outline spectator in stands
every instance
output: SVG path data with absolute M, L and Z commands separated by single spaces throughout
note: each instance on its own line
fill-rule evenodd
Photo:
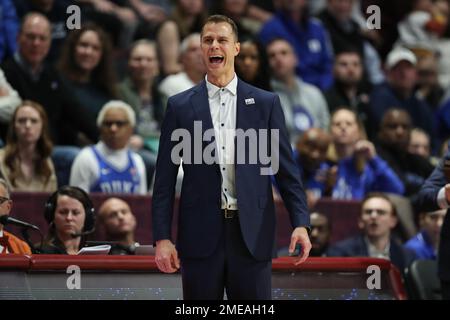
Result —
M 332 85 L 332 49 L 328 39 L 326 30 L 319 21 L 309 17 L 307 13 L 307 1 L 303 0 L 279 0 L 279 10 L 270 21 L 264 24 L 259 35 L 261 42 L 266 45 L 275 38 L 284 38 L 294 47 L 299 63 L 297 67 L 297 74 L 306 82 L 314 85 L 325 91 Z
M 359 119 L 364 125 L 366 132 L 370 133 L 370 122 L 367 113 L 368 108 L 370 91 L 365 89 L 362 84 L 363 74 L 363 69 L 362 58 L 357 50 L 343 49 L 343 51 L 336 53 L 334 62 L 333 71 L 334 82 L 332 87 L 324 93 L 330 113 L 342 107 L 347 107 L 357 113 Z
M 156 33 L 159 25 L 165 21 L 170 14 L 171 8 L 171 2 L 164 0 L 129 0 L 128 3 L 138 16 L 140 21 L 137 29 L 135 35 L 135 39 L 150 38 L 149 36 Z
M 408 147 L 408 151 L 411 153 L 419 155 L 425 158 L 431 157 L 430 156 L 430 141 L 429 137 L 426 132 L 419 128 L 415 128 L 411 130 L 410 135 L 410 139 Z
M 28 244 L 18 238 L 7 231 L 3 230 L 3 226 L 0 222 L 0 255 L 5 254 L 31 254 L 31 250 Z M 4 179 L 0 178 L 0 216 L 9 215 L 12 207 L 13 202 L 10 198 L 10 192 L 8 184 Z
M 294 157 L 297 162 L 307 197 L 308 207 L 313 208 L 323 194 L 332 194 L 328 190 L 333 188 L 335 182 L 331 179 L 333 175 L 330 174 L 330 165 L 326 162 L 327 152 L 332 139 L 327 132 L 319 128 L 312 128 L 308 130 L 297 140 Z
M 61 254 L 76 255 L 80 249 L 84 247 L 85 239 L 85 235 L 93 233 L 95 224 L 95 215 L 94 208 L 88 194 L 78 187 L 68 186 L 63 186 L 51 195 L 46 202 L 45 207 L 44 216 L 49 225 L 49 229 L 45 238 L 41 249 L 41 253 L 48 254 Z
M 179 58 L 178 53 L 180 52 L 179 47 L 182 40 L 192 33 L 201 33 L 201 28 L 207 17 L 207 12 L 204 0 L 176 0 L 172 14 L 166 21 L 161 24 L 156 38 L 161 55 L 161 63 L 163 74 L 168 75 L 177 73 L 181 71 L 182 67 L 179 62 Z
M 2 10 L 0 10 L 0 21 L 2 22 L 0 25 L 0 63 L 6 58 L 11 57 L 16 51 L 16 39 L 19 29 L 19 20 L 16 13 L 15 7 L 12 0 L 2 0 Z
M 365 76 L 364 82 L 374 84 L 378 84 L 384 81 L 384 76 L 381 70 L 381 63 L 380 58 L 375 49 L 364 35 L 363 31 L 358 23 L 352 16 L 355 0 L 349 0 L 345 1 L 339 0 L 327 0 L 327 4 L 326 9 L 321 12 L 318 16 L 329 33 L 334 52 L 339 52 L 353 48 L 363 57 Z
M 248 83 L 264 90 L 271 91 L 267 58 L 265 52 L 265 50 L 257 40 L 250 38 L 241 38 L 240 43 L 240 51 L 235 61 L 236 74 L 241 79 Z
M 166 106 L 167 100 L 171 96 L 191 88 L 202 81 L 204 79 L 206 72 L 206 68 L 202 58 L 202 52 L 200 46 L 200 33 L 194 33 L 187 36 L 182 42 L 180 46 L 180 51 L 179 58 L 182 65 L 182 71 L 172 75 L 167 76 L 161 83 L 159 86 L 159 91 L 161 94 L 164 107 Z
M 425 102 L 414 95 L 414 90 L 417 83 L 417 72 L 416 68 L 417 60 L 415 55 L 410 50 L 403 48 L 396 48 L 391 51 L 387 57 L 386 61 L 387 83 L 375 87 L 371 93 L 369 109 L 370 118 L 374 125 L 374 130 L 376 131 L 385 112 L 392 107 L 397 107 L 403 109 L 409 113 L 412 119 L 414 126 L 419 127 L 426 131 L 433 140 L 435 137 L 432 112 L 429 106 Z
M 428 106 L 435 112 L 440 106 L 444 97 L 445 91 L 440 85 L 438 79 L 438 69 L 437 60 L 435 54 L 431 52 L 428 52 L 418 59 L 417 68 L 418 81 L 417 82 L 416 96 L 423 100 L 427 102 Z
M 396 174 L 402 181 L 405 187 L 405 196 L 413 196 L 417 193 L 427 177 L 431 174 L 433 167 L 431 163 L 425 158 L 416 154 L 412 154 L 408 150 L 412 125 L 410 117 L 406 111 L 401 109 L 390 109 L 384 115 L 381 123 L 381 127 L 378 136 L 377 151 L 381 157 L 385 160 Z
M 72 162 L 79 150 L 77 133 L 82 131 L 91 141 L 96 141 L 98 133 L 94 123 L 87 120 L 87 110 L 75 102 L 70 92 L 52 67 L 44 63 L 50 46 L 51 37 L 49 20 L 39 13 L 29 13 L 23 19 L 18 38 L 18 51 L 13 58 L 6 61 L 2 68 L 9 83 L 17 91 L 21 98 L 38 102 L 43 106 L 49 118 L 49 127 L 51 138 L 55 146 L 52 157 L 56 168 L 59 186 L 68 183 Z
M 106 240 L 109 241 L 114 242 L 109 253 L 113 255 L 131 255 L 135 253 L 135 248 L 140 245 L 134 240 L 134 234 L 137 224 L 136 219 L 127 203 L 121 199 L 112 197 L 104 201 L 99 210 L 98 217 L 98 222 L 100 226 L 102 226 L 106 233 Z
M 392 170 L 387 163 L 378 156 L 372 142 L 363 139 L 364 137 L 361 124 L 357 121 L 357 115 L 352 111 L 344 108 L 338 110 L 332 115 L 331 122 L 331 133 L 334 147 L 337 159 L 337 164 L 335 184 L 331 194 L 332 198 L 345 199 L 362 199 L 367 193 L 377 191 L 403 195 L 404 187 L 402 182 Z
M 292 143 L 296 141 L 298 135 L 313 127 L 318 127 L 327 130 L 329 125 L 329 116 L 328 107 L 324 98 L 320 90 L 316 87 L 301 80 L 296 74 L 295 70 L 298 65 L 298 60 L 295 54 L 294 49 L 288 41 L 283 39 L 274 39 L 267 45 L 266 50 L 272 75 L 271 82 L 271 87 L 279 96 L 285 117 L 287 128 L 290 134 Z
M 25 100 L 15 111 L 10 123 L 5 148 L 0 149 L 0 172 L 5 179 L 9 184 L 11 189 L 15 191 L 39 191 L 52 192 L 56 190 L 57 186 L 57 181 L 54 166 L 50 157 L 52 150 L 52 143 L 49 137 L 48 126 L 48 119 L 44 109 L 40 104 L 31 101 Z
M 42 14 L 49 20 L 51 27 L 51 45 L 50 50 L 46 58 L 46 62 L 53 64 L 56 62 L 59 57 L 61 48 L 67 35 L 68 31 L 66 24 L 68 16 L 67 11 L 68 6 L 70 6 L 72 1 L 66 0 L 13 0 L 16 7 L 17 14 L 20 20 L 29 12 L 37 12 Z
M 310 236 L 311 240 L 312 248 L 310 252 L 310 256 L 315 257 L 320 257 L 326 256 L 326 253 L 330 244 L 331 232 L 332 227 L 329 218 L 325 214 L 318 212 L 314 212 L 310 214 L 311 226 L 311 234 Z
M 430 212 L 421 212 L 419 215 L 419 222 L 420 232 L 406 243 L 404 247 L 414 251 L 418 259 L 429 259 L 436 260 L 440 239 L 441 228 L 447 211 L 444 209 L 434 211 Z
M 81 29 L 77 29 L 69 33 L 64 46 L 59 63 L 58 68 L 67 86 L 74 94 L 79 104 L 89 111 L 90 121 L 94 123 L 99 111 L 104 104 L 118 96 L 116 88 L 116 77 L 112 61 L 112 49 L 110 41 L 106 33 L 100 28 L 92 24 L 86 24 Z
M 359 218 L 358 225 L 361 230 L 361 234 L 355 237 L 343 240 L 330 247 L 327 253 L 328 256 L 345 257 L 354 257 L 363 256 L 368 257 L 381 258 L 389 260 L 402 272 L 409 266 L 412 261 L 416 258 L 414 252 L 408 250 L 403 248 L 392 235 L 392 231 L 398 222 L 397 213 L 394 206 L 386 195 L 379 193 L 368 194 L 363 200 L 362 203 L 361 213 Z
M 139 154 L 143 159 L 146 167 L 147 177 L 147 183 L 151 183 L 156 162 L 157 144 L 160 132 L 160 125 L 162 121 L 164 110 L 161 96 L 157 89 L 159 84 L 159 61 L 155 42 L 144 39 L 136 41 L 131 47 L 128 60 L 128 76 L 119 84 L 119 94 L 123 101 L 131 105 L 135 112 L 136 116 L 136 127 L 135 132 L 130 139 L 130 148 Z
M 145 194 L 147 190 L 146 174 L 145 166 L 141 157 L 137 154 L 130 150 L 128 145 L 136 123 L 136 118 L 133 109 L 127 104 L 122 101 L 117 100 L 113 100 L 104 105 L 99 114 L 97 120 L 97 124 L 100 130 L 100 141 L 95 145 L 84 148 L 75 159 L 72 167 L 70 179 L 70 185 L 77 186 L 88 192 L 119 193 L 124 193 Z
M 16 90 L 13 89 L 6 79 L 1 68 L 0 71 L 0 141 L 3 146 L 6 135 L 7 128 L 13 113 L 17 106 L 21 104 L 21 99 L 18 94 Z
M 330 243 L 331 233 L 331 225 L 328 217 L 320 212 L 312 212 L 310 215 L 310 221 L 311 229 L 310 236 L 312 248 L 311 247 L 310 256 L 313 257 L 325 257 Z M 293 254 L 289 254 L 288 247 L 284 247 L 278 251 L 278 256 L 297 256 L 300 250 L 300 246 L 298 244 Z

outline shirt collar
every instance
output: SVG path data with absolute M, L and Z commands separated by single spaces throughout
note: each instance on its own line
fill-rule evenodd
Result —
M 221 88 L 209 82 L 206 74 L 205 79 L 209 98 L 213 98 Z M 237 86 L 238 80 L 236 75 L 235 73 L 233 78 L 224 88 L 234 95 L 236 95 L 237 91 Z

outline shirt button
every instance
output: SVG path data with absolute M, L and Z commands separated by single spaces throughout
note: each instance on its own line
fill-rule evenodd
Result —
M 226 193 L 227 189 L 227 188 L 225 188 L 224 190 Z
M 222 146 L 222 149 L 225 150 L 225 148 L 226 147 Z
M 222 103 L 222 106 L 225 106 L 225 103 Z
M 224 89 L 224 88 L 222 88 L 221 90 L 223 93 Z
M 223 128 L 224 124 L 224 123 L 222 123 L 221 125 Z
M 225 168 L 222 168 L 223 171 L 225 171 Z

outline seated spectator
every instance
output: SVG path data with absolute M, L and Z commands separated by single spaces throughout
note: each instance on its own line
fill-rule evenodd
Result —
M 370 126 L 370 120 L 368 117 L 369 91 L 364 87 L 362 82 L 363 78 L 363 68 L 362 59 L 360 53 L 354 50 L 344 49 L 343 51 L 336 53 L 334 62 L 333 71 L 334 82 L 332 87 L 324 93 L 330 113 L 342 107 L 346 107 L 354 111 L 358 115 L 358 119 L 363 123 L 367 133 L 371 133 Z
M 118 96 L 116 88 L 116 77 L 112 61 L 112 49 L 110 41 L 106 33 L 100 28 L 91 24 L 86 24 L 81 28 L 70 32 L 64 44 L 58 67 L 60 73 L 70 91 L 74 93 L 78 103 L 88 110 L 90 121 L 94 123 L 99 111 L 104 104 Z
M 266 50 L 272 75 L 271 82 L 271 87 L 275 93 L 279 95 L 286 121 L 286 125 L 291 137 L 292 144 L 297 140 L 297 136 L 310 128 L 317 127 L 327 130 L 329 125 L 329 116 L 328 107 L 324 98 L 320 90 L 316 87 L 301 80 L 296 74 L 295 70 L 298 64 L 298 60 L 293 48 L 289 42 L 283 39 L 275 39 L 267 45 Z
M 240 42 L 240 51 L 235 60 L 236 73 L 239 78 L 248 83 L 264 90 L 271 91 L 268 68 L 266 67 L 268 64 L 264 48 L 255 40 L 251 38 L 243 38 Z
M 308 207 L 312 208 L 322 196 L 324 194 L 329 194 L 332 192 L 327 190 L 333 188 L 335 182 L 330 180 L 330 165 L 326 162 L 327 152 L 332 139 L 327 132 L 319 128 L 313 128 L 306 131 L 298 140 L 296 144 L 294 157 L 297 162 L 307 197 Z
M 159 82 L 159 61 L 156 48 L 155 43 L 148 40 L 139 40 L 132 45 L 128 60 L 128 76 L 119 84 L 119 94 L 123 101 L 131 105 L 136 114 L 136 127 L 135 132 L 130 139 L 130 148 L 139 154 L 143 159 L 146 167 L 147 177 L 147 181 L 150 185 L 151 183 L 156 163 L 157 146 L 159 141 L 160 127 L 164 112 L 164 108 L 161 96 L 157 89 Z
M 106 231 L 106 240 L 114 243 L 111 248 L 109 254 L 114 255 L 133 255 L 135 252 L 135 248 L 140 245 L 134 239 L 134 234 L 136 227 L 136 218 L 133 214 L 128 204 L 124 201 L 118 198 L 110 198 L 105 200 L 101 206 L 98 213 L 98 224 Z
M 93 205 L 88 194 L 79 188 L 70 186 L 63 186 L 51 195 L 48 199 L 45 205 L 44 217 L 49 225 L 49 229 L 45 238 L 41 249 L 41 253 L 48 254 L 61 254 L 76 255 L 80 249 L 84 247 L 85 239 L 85 235 L 93 233 L 95 224 L 95 213 Z
M 28 12 L 38 12 L 46 17 L 49 21 L 51 25 L 51 45 L 49 53 L 46 58 L 47 63 L 55 64 L 60 54 L 60 51 L 68 32 L 67 26 L 66 24 L 68 16 L 67 11 L 68 6 L 70 6 L 72 1 L 68 0 L 13 0 L 16 8 L 17 15 L 21 20 Z
M 16 51 L 16 39 L 19 29 L 19 21 L 14 4 L 12 0 L 2 0 L 2 10 L 0 10 L 0 21 L 2 22 L 0 25 L 0 63 L 6 58 L 11 57 Z
M 387 110 L 393 107 L 401 108 L 408 112 L 412 119 L 414 126 L 419 127 L 426 131 L 433 140 L 435 136 L 434 121 L 431 108 L 422 100 L 415 96 L 414 91 L 417 81 L 417 60 L 415 55 L 410 50 L 403 48 L 396 48 L 389 53 L 386 59 L 386 64 L 387 82 L 374 88 L 370 96 L 369 115 L 375 131 L 370 136 L 375 136 L 380 124 L 382 117 Z
M 3 229 L 4 226 L 0 223 L 0 255 L 7 254 L 32 254 L 31 250 L 28 244 L 15 236 L 8 232 Z M 13 204 L 13 202 L 10 198 L 10 191 L 7 183 L 4 179 L 0 178 L 0 216 L 9 215 Z
M 7 81 L 2 70 L 0 68 L 0 140 L 3 140 L 6 136 L 7 128 L 13 113 L 16 108 L 21 102 L 21 100 L 17 92 L 10 85 Z
M 312 247 L 310 251 L 309 256 L 314 257 L 325 257 L 330 242 L 331 232 L 331 225 L 329 220 L 327 216 L 321 213 L 317 212 L 310 213 L 310 221 L 311 229 L 310 238 Z M 300 251 L 300 245 L 297 245 L 295 250 L 293 253 L 289 253 L 289 247 L 284 247 L 278 250 L 278 256 L 298 256 Z
M 431 155 L 431 145 L 429 136 L 426 132 L 419 128 L 415 128 L 411 130 L 410 139 L 408 147 L 408 152 L 414 154 L 418 155 L 429 160 L 429 161 L 435 168 L 438 163 L 438 159 Z
M 15 111 L 11 120 L 8 132 L 5 148 L 0 149 L 0 172 L 8 183 L 13 191 L 54 192 L 57 188 L 57 181 L 54 166 L 50 157 L 52 152 L 52 143 L 49 137 L 48 126 L 48 119 L 44 109 L 40 104 L 31 101 L 25 100 Z
M 331 197 L 339 199 L 362 199 L 367 193 L 376 191 L 403 195 L 404 189 L 403 183 L 392 170 L 386 162 L 377 155 L 374 145 L 369 141 L 364 139 L 361 125 L 358 121 L 356 115 L 352 110 L 345 109 L 339 109 L 332 115 L 331 122 L 331 133 L 334 147 L 337 159 L 337 165 L 335 181 L 336 182 L 332 190 Z
M 434 169 L 432 164 L 425 158 L 419 155 L 410 153 L 408 149 L 410 138 L 410 134 L 412 125 L 410 117 L 406 111 L 401 109 L 390 109 L 384 115 L 381 123 L 381 127 L 378 136 L 377 151 L 381 157 L 386 161 L 403 183 L 405 187 L 405 196 L 409 197 L 414 196 Z
M 182 65 L 182 71 L 172 75 L 167 76 L 161 83 L 159 86 L 159 91 L 162 96 L 162 102 L 165 109 L 167 103 L 167 99 L 171 96 L 191 88 L 205 79 L 206 69 L 203 59 L 201 48 L 200 33 L 194 33 L 187 36 L 182 42 L 180 46 L 180 53 L 179 58 Z
M 353 16 L 355 0 L 349 0 L 345 1 L 339 0 L 328 0 L 326 8 L 318 16 L 329 33 L 334 52 L 340 52 L 353 47 L 363 59 L 364 69 L 364 83 L 378 84 L 384 81 L 384 76 L 381 69 L 381 61 L 377 52 L 365 36 L 362 29 Z
M 278 4 L 279 11 L 275 14 L 273 18 L 264 24 L 259 35 L 260 41 L 265 45 L 277 38 L 284 38 L 293 46 L 298 59 L 297 74 L 306 82 L 316 86 L 323 90 L 328 89 L 332 84 L 332 49 L 328 41 L 328 36 L 326 31 L 322 24 L 317 20 L 308 16 L 307 11 L 307 1 L 301 0 L 281 0 Z
M 87 119 L 87 110 L 78 104 L 53 68 L 44 62 L 49 50 L 51 41 L 50 24 L 46 17 L 38 13 L 28 13 L 23 19 L 18 38 L 18 52 L 4 63 L 2 68 L 9 83 L 17 91 L 21 98 L 38 102 L 44 107 L 49 119 L 49 127 L 51 139 L 55 145 L 52 156 L 55 166 L 59 185 L 64 185 L 68 183 L 72 162 L 79 150 L 78 146 L 80 142 L 77 134 L 81 132 L 92 141 L 96 141 L 98 133 L 94 123 Z
M 398 220 L 395 208 L 391 201 L 385 195 L 378 193 L 373 193 L 366 196 L 363 200 L 358 225 L 361 231 L 360 235 L 339 242 L 329 248 L 327 255 L 333 257 L 367 257 L 380 258 L 390 260 L 402 273 L 409 266 L 416 257 L 414 252 L 403 248 L 392 235 L 392 231 L 395 227 Z
M 78 186 L 87 192 L 120 193 L 124 193 L 145 194 L 147 190 L 146 173 L 145 166 L 141 157 L 137 154 L 130 150 L 128 145 L 136 123 L 136 118 L 133 109 L 127 104 L 121 101 L 113 100 L 104 105 L 99 114 L 97 120 L 97 124 L 100 130 L 100 141 L 95 145 L 84 148 L 75 159 L 72 168 L 70 178 L 70 185 Z
M 331 232 L 332 228 L 331 223 L 329 219 L 325 214 L 318 212 L 313 212 L 310 216 L 311 229 L 310 238 L 312 246 L 310 253 L 310 256 L 315 257 L 321 257 L 326 256 L 326 253 L 330 244 Z
M 439 83 L 438 78 L 438 70 L 437 59 L 434 53 L 428 52 L 418 59 L 417 68 L 417 76 L 418 74 L 417 83 L 416 96 L 421 99 L 427 102 L 428 106 L 435 112 L 440 106 L 444 97 L 445 92 Z
M 429 259 L 436 260 L 437 256 L 440 238 L 441 229 L 447 210 L 445 209 L 435 211 L 431 212 L 421 212 L 419 215 L 419 226 L 421 231 L 404 245 L 404 247 L 413 251 L 414 251 L 418 259 Z

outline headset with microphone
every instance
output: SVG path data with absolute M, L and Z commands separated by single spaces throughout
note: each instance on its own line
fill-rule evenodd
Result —
M 82 189 L 78 187 L 72 186 L 63 186 L 52 194 L 45 203 L 45 207 L 44 216 L 49 225 L 53 225 L 57 203 L 58 196 L 62 196 L 65 195 L 72 198 L 76 199 L 81 202 L 85 210 L 85 219 L 83 228 L 81 232 L 77 233 L 73 233 L 72 236 L 74 238 L 85 236 L 90 234 L 95 231 L 95 223 L 96 215 L 94 207 L 92 202 L 87 193 Z

